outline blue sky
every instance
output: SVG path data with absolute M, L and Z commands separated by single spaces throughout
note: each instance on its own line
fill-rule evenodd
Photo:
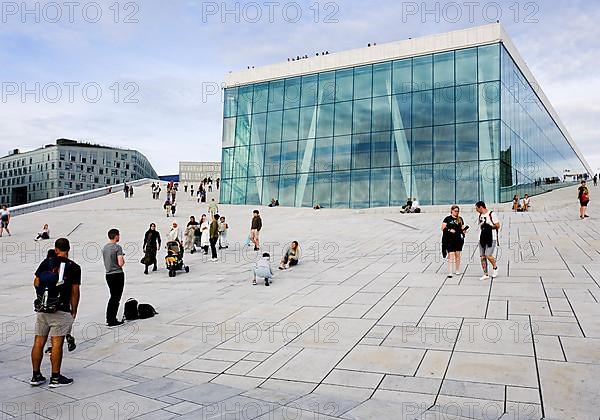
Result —
M 343 1 L 293 1 L 220 2 L 147 0 L 134 2 L 111 0 L 83 1 L 70 8 L 62 2 L 26 2 L 29 14 L 19 2 L 2 2 L 0 21 L 0 79 L 2 86 L 0 133 L 0 155 L 13 148 L 32 149 L 64 137 L 138 149 L 146 155 L 160 174 L 177 173 L 179 160 L 220 160 L 222 95 L 202 95 L 208 89 L 221 84 L 228 71 L 286 61 L 287 57 L 327 50 L 333 52 L 366 46 L 368 42 L 381 43 L 491 23 L 501 10 L 501 21 L 593 169 L 600 170 L 600 151 L 596 123 L 600 115 L 600 73 L 597 69 L 600 64 L 600 3 L 579 1 L 518 2 L 514 1 L 478 2 L 471 9 L 460 0 L 450 7 L 447 2 Z M 39 93 L 39 98 L 33 93 L 22 96 L 24 89 Z

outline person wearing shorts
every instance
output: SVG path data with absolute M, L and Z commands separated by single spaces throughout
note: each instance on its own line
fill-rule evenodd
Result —
M 500 225 L 492 211 L 489 211 L 483 201 L 479 201 L 476 205 L 476 210 L 479 214 L 478 222 L 480 229 L 480 237 L 479 244 L 480 258 L 483 271 L 483 275 L 479 280 L 487 280 L 490 278 L 490 274 L 488 274 L 488 263 L 492 265 L 491 277 L 495 278 L 498 274 L 498 270 L 495 257 L 494 258 L 498 240 L 498 232 Z
M 11 236 L 10 230 L 8 228 L 10 220 L 10 213 L 6 205 L 3 205 L 1 210 L 0 211 L 0 238 L 2 235 L 5 229 L 9 236 Z
M 30 384 L 34 386 L 39 386 L 46 382 L 46 378 L 41 374 L 41 364 L 43 357 L 43 350 L 49 336 L 51 337 L 52 351 L 50 356 L 51 360 L 52 372 L 49 387 L 54 388 L 65 386 L 72 384 L 73 380 L 62 375 L 61 370 L 63 351 L 63 345 L 65 338 L 70 332 L 77 313 L 80 296 L 81 272 L 80 266 L 68 258 L 70 247 L 68 239 L 60 238 L 55 241 L 55 257 L 47 258 L 42 262 L 35 273 L 34 285 L 36 289 L 40 284 L 40 273 L 56 270 L 60 266 L 59 282 L 63 281 L 60 287 L 60 295 L 56 312 L 49 313 L 43 312 L 37 312 L 35 328 L 35 337 L 31 355 L 33 375 Z
M 578 189 L 578 199 L 580 203 L 580 219 L 590 217 L 586 214 L 588 205 L 590 200 L 589 195 L 589 191 L 586 185 L 586 181 L 581 181 L 581 185 Z

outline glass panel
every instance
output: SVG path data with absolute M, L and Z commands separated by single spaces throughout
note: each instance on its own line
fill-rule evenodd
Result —
M 326 138 L 320 138 L 316 140 L 315 151 L 315 172 L 328 172 L 332 170 L 333 143 L 333 138 L 330 137 Z
M 483 120 L 496 119 L 500 118 L 500 86 L 499 82 L 491 82 L 487 83 L 479 84 L 479 121 Z
M 229 204 L 231 203 L 231 186 L 232 180 L 230 179 L 221 179 L 220 188 L 220 196 L 219 201 L 220 203 Z
M 225 89 L 224 100 L 224 118 L 235 116 L 237 112 L 237 107 L 238 87 Z
M 232 180 L 232 184 L 231 203 L 234 204 L 245 204 L 246 194 L 247 178 L 237 178 Z
M 480 199 L 490 203 L 497 202 L 499 197 L 499 161 L 480 161 Z
M 440 88 L 454 85 L 454 51 L 434 54 L 433 58 L 434 64 L 434 88 Z
M 295 140 L 290 142 L 283 142 L 281 146 L 281 174 L 291 174 L 296 173 L 297 161 L 297 146 L 298 144 Z
M 410 190 L 412 172 L 410 166 L 405 166 L 401 167 L 392 167 L 391 170 L 390 197 L 390 206 L 400 206 L 405 205 L 409 196 L 411 195 Z
M 413 127 L 432 126 L 432 114 L 433 100 L 432 91 L 422 91 L 420 92 L 414 92 L 412 95 L 412 123 Z
M 419 166 L 413 166 L 413 177 L 412 192 L 413 198 L 418 200 L 420 205 L 432 205 L 432 165 L 421 165 Z
M 372 133 L 371 138 L 371 167 L 373 168 L 390 167 L 391 136 L 391 132 L 387 131 L 383 132 Z
M 298 175 L 298 183 L 296 189 L 296 200 L 295 205 L 305 207 L 313 207 L 313 190 L 314 174 L 310 173 Z
M 283 141 L 290 140 L 294 140 L 298 139 L 299 127 L 299 116 L 300 108 L 295 108 L 293 109 L 288 109 L 283 112 L 283 132 L 282 137 Z
M 279 192 L 279 200 L 281 205 L 286 206 L 294 206 L 295 202 L 296 175 L 284 175 L 280 177 Z
M 335 103 L 335 135 L 342 135 L 351 134 L 352 130 L 352 109 L 353 101 L 347 102 Z
M 433 91 L 434 93 L 433 99 L 434 111 L 434 125 L 451 124 L 455 123 L 455 95 L 454 86 L 449 88 L 437 89 Z
M 351 208 L 365 208 L 369 207 L 369 194 L 370 170 L 358 170 L 351 172 Z
M 373 67 L 373 96 L 384 96 L 392 94 L 391 77 L 391 72 L 392 66 L 390 61 L 385 63 L 375 64 Z
M 353 117 L 353 123 L 352 132 L 353 134 L 360 133 L 366 133 L 371 131 L 371 99 L 355 100 L 354 102 Z
M 254 85 L 253 102 L 253 107 L 252 112 L 256 113 L 267 112 L 268 93 L 268 89 L 269 87 L 268 83 L 262 83 Z
M 332 72 L 320 73 L 319 75 L 318 98 L 320 104 L 334 102 L 335 96 L 335 71 L 330 71 Z
M 234 146 L 235 137 L 235 133 L 236 117 L 229 118 L 224 118 L 223 123 L 223 134 L 222 147 L 230 147 Z
M 268 110 L 271 111 L 281 110 L 283 108 L 284 88 L 284 82 L 281 80 L 269 82 L 269 93 Z
M 300 108 L 300 117 L 299 138 L 301 139 L 314 138 L 316 130 L 316 106 Z
M 459 204 L 472 204 L 479 201 L 479 161 L 471 161 L 469 162 L 457 162 L 456 167 L 456 202 Z
M 466 122 L 477 121 L 478 99 L 477 85 L 473 84 L 471 85 L 457 86 L 455 95 L 456 99 L 456 122 Z
M 392 116 L 392 125 L 394 129 L 401 129 L 410 128 L 412 125 L 412 94 L 408 93 L 409 94 L 394 95 L 392 101 L 392 106 L 391 110 Z
M 406 130 L 397 130 L 392 132 L 391 153 L 391 166 L 411 165 L 412 134 L 411 129 Z
M 390 184 L 390 171 L 389 167 L 384 169 L 375 169 L 371 170 L 370 191 L 370 207 L 385 207 L 389 206 Z
M 235 141 L 235 145 L 238 146 L 248 145 L 250 140 L 250 115 L 244 115 L 236 118 L 236 128 Z
M 248 166 L 249 168 L 248 173 L 249 171 L 249 176 L 263 176 L 264 158 L 264 154 L 265 148 L 262 144 L 260 145 L 250 146 L 250 154 Z
M 500 44 L 493 44 L 493 45 L 478 47 L 478 81 L 483 82 L 495 80 L 499 80 L 500 66 L 500 60 L 499 56 L 500 52 L 499 47 Z
M 233 163 L 234 171 L 234 177 L 248 177 L 248 168 L 249 150 L 249 146 L 243 146 L 241 147 L 236 147 L 234 154 L 234 165 Z
M 399 60 L 393 62 L 393 93 L 406 93 L 412 91 L 412 59 L 407 59 Z
M 353 98 L 356 99 L 370 98 L 372 95 L 372 66 L 370 65 L 363 66 L 354 68 L 354 93 Z
M 277 111 L 275 112 L 269 112 L 267 118 L 267 126 L 266 139 L 267 143 L 280 142 L 282 133 L 282 119 L 283 111 Z
M 239 88 L 237 115 L 246 115 L 252 113 L 252 108 L 253 86 L 251 85 L 249 86 L 244 86 Z
M 334 116 L 334 104 L 329 104 L 325 105 L 318 105 L 317 124 L 317 130 L 316 137 L 325 137 L 334 135 L 333 134 Z
M 349 208 L 350 192 L 350 174 L 349 170 L 344 172 L 333 172 L 332 181 L 332 207 L 337 208 Z
M 309 106 L 317 104 L 317 95 L 318 77 L 319 76 L 315 75 L 302 76 L 301 106 Z
M 456 157 L 457 161 L 466 161 L 477 160 L 479 151 L 478 128 L 478 123 L 468 123 L 464 124 L 456 124 Z
M 335 98 L 336 102 L 351 100 L 353 96 L 353 69 L 345 69 L 336 71 L 336 81 L 335 79 L 336 96 Z
M 433 168 L 433 186 L 434 190 L 433 203 L 437 205 L 442 204 L 455 204 L 455 178 L 456 176 L 454 163 L 446 163 L 448 164 L 434 165 Z
M 358 134 L 352 136 L 352 169 L 362 169 L 370 167 L 370 134 Z
M 380 97 L 373 98 L 372 111 L 372 131 L 386 131 L 390 130 L 391 126 L 391 96 L 382 96 Z
M 264 173 L 266 175 L 275 175 L 279 174 L 280 170 L 280 161 L 281 143 L 274 143 L 270 144 L 266 144 L 265 152 Z
M 434 163 L 455 162 L 455 125 L 447 125 L 445 126 L 438 126 L 434 127 Z
M 271 176 L 269 177 L 264 177 L 263 182 L 263 186 L 262 205 L 268 205 L 272 199 L 278 199 L 279 195 L 279 176 Z
M 267 113 L 262 113 L 260 114 L 253 114 L 252 117 L 251 133 L 250 144 L 261 144 L 265 142 L 266 131 L 266 123 Z
M 432 127 L 426 128 L 413 129 L 412 135 L 413 139 L 413 150 L 412 148 L 413 155 L 412 160 L 412 164 L 431 163 L 432 161 Z
M 350 169 L 351 159 L 351 136 L 335 136 L 334 139 L 333 167 L 335 171 Z
M 284 108 L 294 108 L 300 106 L 300 94 L 301 80 L 298 76 L 294 78 L 285 79 L 285 85 Z
M 456 77 L 456 85 L 465 84 L 477 83 L 477 48 L 470 48 L 468 49 L 457 50 L 455 53 Z
M 261 200 L 260 201 L 259 187 L 262 187 L 262 178 L 248 178 L 247 185 L 246 199 L 245 204 L 250 205 L 256 205 L 260 204 Z
M 500 125 L 498 120 L 493 121 L 483 122 L 479 123 L 479 160 L 492 159 L 500 159 Z
M 331 191 L 332 173 L 316 173 L 315 176 L 314 189 L 314 193 L 313 200 L 314 204 L 320 204 L 321 206 L 326 208 L 331 207 Z
M 221 174 L 223 178 L 231 178 L 234 176 L 233 171 L 233 166 L 234 148 L 222 148 L 222 163 Z
M 432 89 L 432 56 L 430 55 L 425 56 L 413 58 L 413 90 L 425 90 Z
M 301 173 L 312 172 L 314 171 L 314 160 L 315 142 L 314 138 L 309 140 L 302 140 L 298 141 L 297 166 L 297 172 Z

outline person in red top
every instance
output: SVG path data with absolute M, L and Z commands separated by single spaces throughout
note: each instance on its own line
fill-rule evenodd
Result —
M 587 210 L 587 206 L 590 200 L 589 193 L 589 191 L 586 185 L 586 181 L 581 181 L 581 185 L 578 189 L 578 197 L 580 204 L 580 219 L 583 219 L 589 217 L 586 213 Z

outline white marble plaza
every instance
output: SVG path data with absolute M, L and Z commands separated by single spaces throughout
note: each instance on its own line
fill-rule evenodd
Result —
M 169 278 L 164 267 L 145 277 L 140 261 L 143 235 L 150 222 L 156 222 L 164 239 L 172 219 L 165 217 L 161 201 L 153 201 L 148 186 L 136 188 L 134 199 L 124 199 L 122 193 L 12 218 L 13 237 L 0 237 L 1 279 L 0 418 L 55 419 L 480 419 L 599 419 L 600 411 L 600 216 L 594 201 L 600 190 L 591 188 L 590 218 L 580 221 L 573 187 L 533 198 L 534 207 L 531 213 L 499 212 L 503 226 L 500 237 L 499 278 L 482 282 L 476 244 L 477 232 L 473 208 L 464 208 L 462 214 L 471 228 L 463 256 L 463 274 L 448 279 L 440 250 L 441 212 L 405 215 L 392 211 L 321 210 L 261 207 L 263 250 L 270 250 L 276 276 L 271 287 L 251 285 L 250 268 L 257 254 L 249 248 L 240 248 L 248 233 L 253 206 L 220 206 L 230 225 L 230 247 L 215 264 L 201 254 L 184 255 L 192 271 Z M 72 244 L 72 258 L 82 266 L 81 302 L 74 332 L 78 348 L 70 354 L 65 349 L 62 372 L 75 380 L 72 386 L 50 390 L 47 385 L 30 387 L 30 349 L 33 339 L 33 273 L 53 241 L 34 242 L 35 233 L 48 222 L 52 237 L 67 236 Z M 103 324 L 108 293 L 100 253 L 110 227 L 120 228 L 127 261 L 124 300 L 130 297 L 155 305 L 159 313 L 155 318 L 130 322 L 111 330 Z M 295 239 L 301 243 L 302 263 L 288 272 L 275 270 L 284 244 Z M 190 215 L 198 216 L 207 209 L 180 192 L 177 220 L 184 227 Z M 45 356 L 42 373 L 50 376 L 50 362 Z

